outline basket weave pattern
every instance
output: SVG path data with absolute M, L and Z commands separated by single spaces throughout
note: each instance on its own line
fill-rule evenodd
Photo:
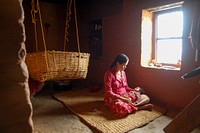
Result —
M 27 64 L 30 76 L 35 80 L 37 80 L 42 82 L 48 80 L 57 80 L 78 79 L 85 79 L 87 75 L 88 69 L 89 60 L 90 54 L 88 53 L 68 52 L 60 51 L 56 51 L 52 50 L 54 51 L 46 51 L 46 55 L 45 52 L 29 53 L 27 54 L 26 59 L 26 64 Z M 79 56 L 80 53 L 80 58 Z

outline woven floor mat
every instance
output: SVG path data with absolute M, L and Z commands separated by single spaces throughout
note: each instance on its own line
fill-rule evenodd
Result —
M 73 90 L 73 89 L 66 92 L 62 92 L 60 93 L 54 94 L 54 97 L 61 102 L 68 108 L 78 116 L 83 119 L 86 123 L 95 128 L 101 132 L 106 133 L 123 133 L 134 129 L 143 126 L 157 118 L 166 113 L 166 110 L 157 106 L 154 106 L 153 110 L 149 111 L 141 110 L 131 114 L 124 118 L 118 118 L 110 112 L 110 111 L 105 105 L 104 107 L 103 98 L 103 90 L 102 90 L 98 92 L 90 92 L 85 89 L 77 89 Z

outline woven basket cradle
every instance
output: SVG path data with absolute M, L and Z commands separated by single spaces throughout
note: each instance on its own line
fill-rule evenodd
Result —
M 74 2 L 74 11 L 76 27 L 77 40 L 78 48 L 78 52 L 66 52 L 64 48 L 64 51 L 57 51 L 53 50 L 51 51 L 47 50 L 44 33 L 43 27 L 42 18 L 39 5 L 39 0 L 37 0 L 36 5 L 34 4 L 32 6 L 32 23 L 33 21 L 36 36 L 37 36 L 36 25 L 36 13 L 38 13 L 39 17 L 42 35 L 42 37 L 44 45 L 44 50 L 45 51 L 41 52 L 28 53 L 25 61 L 27 65 L 30 76 L 35 80 L 40 81 L 42 82 L 51 80 L 55 81 L 73 79 L 85 79 L 87 75 L 89 60 L 90 54 L 88 53 L 82 53 L 80 52 L 80 48 L 78 32 L 78 28 L 76 15 L 75 0 L 72 2 Z M 69 25 L 68 23 L 70 19 L 69 20 L 69 15 L 66 15 L 66 24 L 65 35 L 65 39 L 64 44 L 68 40 L 66 35 L 69 35 L 66 33 L 68 33 L 67 29 Z M 35 37 L 36 41 L 36 51 L 38 51 L 37 46 L 37 40 Z M 67 10 L 67 14 L 71 14 L 69 12 L 71 11 Z M 34 0 L 31 3 L 35 3 Z M 69 3 L 73 1 L 72 0 L 70 0 Z M 71 4 L 67 4 L 69 5 L 71 6 Z M 71 9 L 71 7 L 70 8 L 67 9 Z
M 57 80 L 57 81 L 61 80 L 74 79 L 85 79 L 87 75 L 90 54 L 89 53 L 69 52 L 60 51 L 56 51 L 51 51 L 41 52 L 31 53 L 27 54 L 26 59 L 26 63 L 28 67 L 29 73 L 32 78 L 41 82 L 48 80 Z

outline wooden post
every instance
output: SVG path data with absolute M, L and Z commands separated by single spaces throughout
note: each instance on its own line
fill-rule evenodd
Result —
M 171 122 L 163 129 L 165 133 L 190 133 L 193 129 L 197 128 L 200 124 L 200 94 L 186 106 L 175 118 L 172 122 Z

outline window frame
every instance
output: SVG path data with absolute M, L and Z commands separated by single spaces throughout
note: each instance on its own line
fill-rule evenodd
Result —
M 158 44 L 157 43 L 158 40 L 166 40 L 170 39 L 168 40 L 175 39 L 181 39 L 182 41 L 183 37 L 184 36 L 178 37 L 174 37 L 158 38 L 157 35 L 157 18 L 159 15 L 169 13 L 178 11 L 182 11 L 182 8 L 180 7 L 174 7 L 174 8 L 163 10 L 154 12 L 153 14 L 153 18 L 152 23 L 153 21 L 152 38 L 152 59 L 154 60 L 158 60 L 156 59 L 157 57 L 157 52 L 156 48 Z M 167 66 L 174 66 L 179 67 L 178 62 L 180 61 L 177 61 L 177 63 L 162 63 L 162 65 Z
M 180 70 L 181 68 L 181 64 L 182 56 L 181 59 L 177 61 L 177 64 L 172 64 L 166 63 L 168 64 L 162 63 L 160 63 L 155 60 L 155 49 L 156 47 L 155 42 L 156 40 L 155 35 L 156 37 L 155 31 L 156 27 L 155 22 L 156 15 L 154 14 L 158 14 L 165 13 L 175 11 L 180 11 L 180 9 L 183 13 L 182 6 L 184 2 L 185 1 L 180 1 L 182 2 L 178 2 L 160 6 L 150 8 L 142 9 L 141 34 L 141 58 L 140 62 L 142 67 L 154 68 L 156 69 L 175 70 Z M 179 38 L 182 39 L 182 46 L 183 44 L 183 34 L 182 37 Z M 184 22 L 184 19 L 183 20 Z

